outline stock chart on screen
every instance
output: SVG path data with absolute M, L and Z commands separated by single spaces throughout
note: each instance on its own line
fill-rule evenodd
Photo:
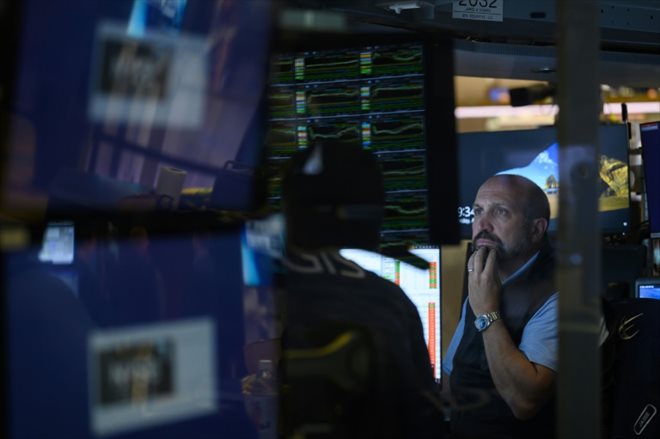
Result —
M 269 183 L 269 203 L 274 207 L 279 207 L 280 187 L 279 171 L 288 158 L 297 151 L 321 142 L 356 144 L 374 153 L 381 164 L 386 194 L 385 216 L 382 234 L 382 246 L 428 242 L 427 178 L 426 173 L 424 45 L 409 43 L 402 44 L 313 51 L 282 54 L 275 57 L 268 98 L 269 116 L 267 143 L 268 172 L 271 177 Z

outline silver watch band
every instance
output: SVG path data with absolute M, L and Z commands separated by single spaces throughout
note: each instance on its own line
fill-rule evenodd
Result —
M 495 321 L 499 319 L 500 319 L 500 315 L 498 311 L 494 311 L 494 312 L 487 313 L 486 312 L 485 317 L 486 315 L 489 321 L 489 324 L 491 324 Z

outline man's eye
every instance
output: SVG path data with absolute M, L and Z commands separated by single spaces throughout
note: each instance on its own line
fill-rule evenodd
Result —
M 500 216 L 506 216 L 508 213 L 509 212 L 505 209 L 501 208 L 497 208 L 496 210 L 496 214 Z

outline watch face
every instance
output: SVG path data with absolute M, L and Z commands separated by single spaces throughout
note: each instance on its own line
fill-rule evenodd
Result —
M 476 318 L 475 323 L 476 328 L 480 331 L 483 331 L 488 325 L 488 321 L 486 317 L 484 316 L 480 316 Z

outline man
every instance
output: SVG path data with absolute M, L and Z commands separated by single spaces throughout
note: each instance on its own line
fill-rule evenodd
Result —
M 282 350 L 312 347 L 307 338 L 310 333 L 321 333 L 314 341 L 323 340 L 323 328 L 364 330 L 377 353 L 377 359 L 369 373 L 376 383 L 364 400 L 357 391 L 353 399 L 358 402 L 349 410 L 338 410 L 351 425 L 336 437 L 383 438 L 441 438 L 442 418 L 420 318 L 415 306 L 398 286 L 367 271 L 341 256 L 338 250 L 346 247 L 373 250 L 378 247 L 380 226 L 383 214 L 384 192 L 380 166 L 372 155 L 358 147 L 324 143 L 298 153 L 291 160 L 282 185 L 283 206 L 287 225 L 287 255 L 283 262 L 287 270 Z M 310 407 L 324 403 L 324 396 L 311 389 L 302 389 Z M 284 380 L 288 379 L 286 357 L 283 364 Z M 322 345 L 328 345 L 332 338 L 327 338 Z
M 443 368 L 449 380 L 452 403 L 451 426 L 455 438 L 554 438 L 554 426 L 553 397 L 556 377 L 558 340 L 557 323 L 558 294 L 554 285 L 554 258 L 546 234 L 550 213 L 547 197 L 537 185 L 524 177 L 512 175 L 498 175 L 487 180 L 480 188 L 474 201 L 473 244 L 475 251 L 467 261 L 468 281 L 468 296 L 456 331 L 448 349 Z

